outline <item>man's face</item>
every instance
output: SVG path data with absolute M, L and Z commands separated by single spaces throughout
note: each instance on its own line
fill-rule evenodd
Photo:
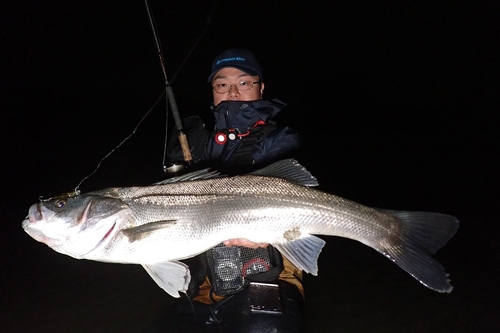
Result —
M 221 84 L 230 85 L 229 91 L 224 93 L 218 93 L 213 89 L 213 102 L 216 107 L 220 102 L 229 100 L 240 101 L 252 101 L 261 99 L 264 88 L 264 84 L 262 83 L 252 84 L 252 89 L 244 91 L 239 91 L 237 88 L 241 82 L 245 81 L 256 82 L 260 82 L 259 76 L 252 76 L 238 69 L 230 67 L 226 67 L 217 72 L 212 82 L 212 87 Z

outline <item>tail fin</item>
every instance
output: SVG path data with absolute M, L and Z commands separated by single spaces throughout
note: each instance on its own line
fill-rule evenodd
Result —
M 411 275 L 416 279 L 429 288 L 439 292 L 451 292 L 453 288 L 449 282 L 448 275 L 442 266 L 432 256 L 435 252 L 445 245 L 456 232 L 459 224 L 458 220 L 452 216 L 438 213 L 383 210 L 382 211 L 399 219 L 403 223 L 402 242 L 402 246 L 388 247 L 380 250 L 382 253 Z

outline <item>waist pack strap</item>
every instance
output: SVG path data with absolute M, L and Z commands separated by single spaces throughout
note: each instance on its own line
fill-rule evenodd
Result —
M 249 275 L 247 277 L 248 280 L 256 282 L 270 282 L 276 280 L 280 274 L 284 270 L 283 258 L 280 252 L 275 248 L 271 244 L 267 248 L 269 254 L 269 258 L 273 266 L 271 269 L 265 272 Z
M 267 282 L 276 280 L 283 269 L 283 260 L 280 253 L 270 245 L 267 249 L 260 248 L 255 250 L 243 247 L 227 247 L 222 244 L 220 244 L 206 252 L 206 257 L 209 270 L 209 277 L 213 290 L 219 296 L 225 296 L 237 293 L 251 281 L 260 282 Z

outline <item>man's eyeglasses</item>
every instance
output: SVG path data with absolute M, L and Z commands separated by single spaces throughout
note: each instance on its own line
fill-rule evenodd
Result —
M 214 91 L 217 93 L 225 93 L 229 92 L 232 86 L 237 87 L 235 88 L 239 91 L 247 91 L 252 89 L 254 84 L 258 84 L 261 82 L 259 81 L 255 82 L 249 81 L 242 81 L 237 84 L 233 85 L 232 85 L 225 83 L 217 84 L 213 86 Z

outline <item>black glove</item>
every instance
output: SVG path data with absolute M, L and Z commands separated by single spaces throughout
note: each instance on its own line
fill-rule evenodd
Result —
M 205 128 L 204 124 L 201 118 L 197 116 L 191 116 L 183 119 L 183 129 L 187 137 L 190 150 L 194 163 L 196 163 L 203 159 L 207 142 L 209 137 L 209 133 Z M 178 137 L 178 129 L 175 127 L 170 140 L 167 146 L 167 154 L 171 163 L 184 161 L 182 150 Z

